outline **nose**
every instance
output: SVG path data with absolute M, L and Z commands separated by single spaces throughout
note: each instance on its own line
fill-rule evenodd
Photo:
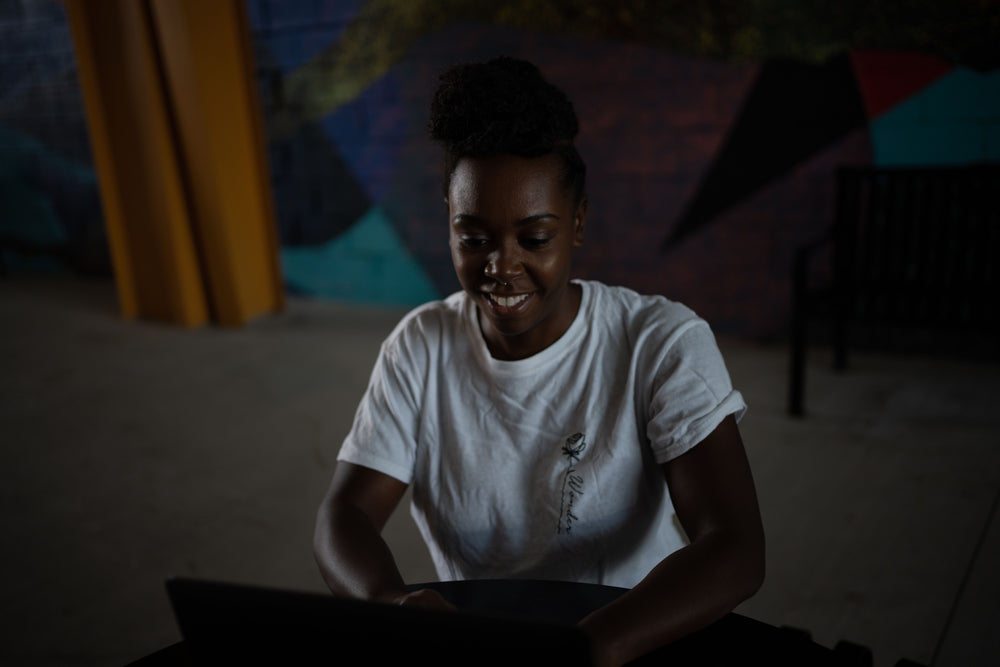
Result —
M 483 273 L 488 277 L 503 283 L 508 284 L 520 276 L 523 271 L 520 254 L 516 248 L 510 248 L 502 245 L 490 253 Z

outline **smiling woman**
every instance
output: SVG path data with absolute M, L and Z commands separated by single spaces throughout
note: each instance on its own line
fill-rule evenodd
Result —
M 450 231 L 452 258 L 461 286 L 479 307 L 479 327 L 493 358 L 511 360 L 528 358 L 551 345 L 568 329 L 580 306 L 581 288 L 569 282 L 573 248 L 582 245 L 587 202 L 584 191 L 586 166 L 573 144 L 579 125 L 572 104 L 561 90 L 547 82 L 533 64 L 509 58 L 500 58 L 490 63 L 461 65 L 444 73 L 431 106 L 430 133 L 445 149 L 445 196 L 452 224 Z
M 529 63 L 503 58 L 485 63 L 459 66 L 445 73 L 432 105 L 430 130 L 445 149 L 445 192 L 453 264 L 464 291 L 415 309 L 385 341 L 317 520 L 314 549 L 323 576 L 335 593 L 412 605 L 450 606 L 434 589 L 408 592 L 380 532 L 411 483 L 413 512 L 441 579 L 546 579 L 607 584 L 632 590 L 580 621 L 590 636 L 596 665 L 619 665 L 718 620 L 760 586 L 764 567 L 764 540 L 753 482 L 737 426 L 746 404 L 734 388 L 708 325 L 682 304 L 591 281 L 570 279 L 574 249 L 583 243 L 587 204 L 584 163 L 573 145 L 578 125 L 572 104 Z
M 581 287 L 569 283 L 573 249 L 582 244 L 586 203 L 575 204 L 572 192 L 563 187 L 561 158 L 551 155 L 529 159 L 511 154 L 479 158 L 465 158 L 458 162 L 451 177 L 447 200 L 452 223 L 450 231 L 452 258 L 461 285 L 479 306 L 480 326 L 491 355 L 499 359 L 523 359 L 537 353 L 554 343 L 569 327 L 580 305 Z

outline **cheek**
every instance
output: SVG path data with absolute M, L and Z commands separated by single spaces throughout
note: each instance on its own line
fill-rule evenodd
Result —
M 474 264 L 464 255 L 456 250 L 453 245 L 451 252 L 453 266 L 460 283 L 464 286 L 468 286 L 472 279 L 474 278 L 475 270 Z
M 539 271 L 543 272 L 548 276 L 550 280 L 560 280 L 568 276 L 571 270 L 572 247 L 569 246 L 560 248 L 559 252 L 555 252 L 545 258 L 538 266 Z
M 543 287 L 549 291 L 557 288 L 561 283 L 565 282 L 568 276 L 568 270 L 558 256 L 549 256 L 544 258 L 540 258 L 525 267 L 527 271 L 532 277 L 537 287 Z

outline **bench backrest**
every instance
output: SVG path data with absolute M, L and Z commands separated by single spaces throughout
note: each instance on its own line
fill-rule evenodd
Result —
M 949 168 L 907 168 L 841 167 L 837 173 L 837 193 L 834 232 L 834 271 L 836 298 L 841 315 L 853 320 L 997 330 L 1000 297 L 1000 164 Z

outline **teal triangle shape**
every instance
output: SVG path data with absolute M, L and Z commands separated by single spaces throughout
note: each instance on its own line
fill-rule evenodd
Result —
M 415 258 L 411 255 L 382 211 L 377 207 L 373 207 L 341 235 L 322 245 L 281 248 L 281 256 L 285 283 L 292 290 L 317 297 L 361 303 L 412 306 L 440 298 L 440 295 Z
M 875 120 L 871 126 L 874 163 L 883 166 L 906 165 L 957 165 L 986 161 L 995 162 L 1000 160 L 1000 71 L 982 73 L 959 67 Z

